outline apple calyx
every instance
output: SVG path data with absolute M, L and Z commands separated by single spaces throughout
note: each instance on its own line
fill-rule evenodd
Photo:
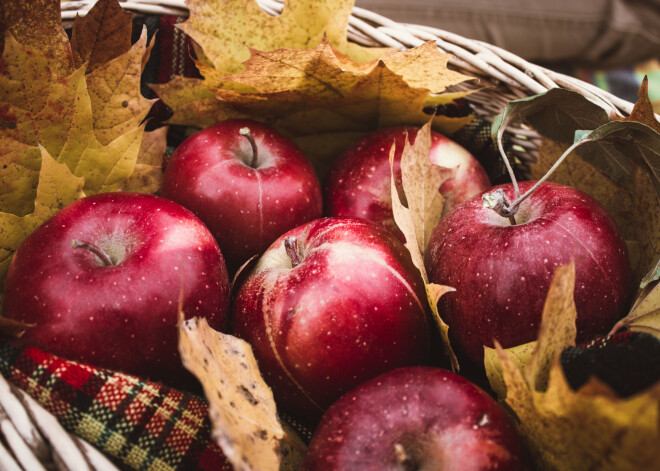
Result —
M 284 239 L 284 243 L 285 251 L 291 262 L 292 268 L 294 268 L 302 262 L 304 258 L 300 252 L 297 240 L 295 236 L 290 236 Z
M 93 244 L 73 239 L 72 242 L 72 247 L 77 250 L 78 248 L 87 250 L 91 252 L 98 257 L 102 263 L 102 267 L 103 266 L 107 267 L 116 265 L 108 254 Z
M 516 225 L 515 213 L 516 214 L 519 207 L 518 205 L 514 206 L 510 204 L 503 190 L 502 189 L 498 189 L 492 192 L 482 195 L 482 202 L 484 207 L 492 210 L 502 217 L 508 218 L 511 225 Z
M 239 130 L 240 134 L 248 140 L 251 146 L 252 150 L 252 158 L 249 164 L 250 168 L 257 168 L 258 152 L 258 148 L 255 140 L 249 128 L 248 127 L 244 127 Z
M 419 467 L 413 458 L 409 455 L 404 447 L 401 443 L 394 443 L 394 451 L 397 462 L 405 471 L 418 471 Z

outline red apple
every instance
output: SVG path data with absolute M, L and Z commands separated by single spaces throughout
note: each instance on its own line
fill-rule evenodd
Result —
M 22 337 L 25 342 L 69 359 L 174 383 L 184 371 L 177 350 L 178 295 L 182 294 L 184 314 L 205 317 L 215 329 L 225 328 L 228 306 L 228 277 L 221 252 L 210 232 L 194 214 L 179 205 L 160 197 L 127 193 L 107 193 L 84 198 L 67 206 L 27 237 L 14 255 L 6 277 L 4 313 L 6 317 L 35 325 Z
M 531 469 L 526 452 L 517 434 L 505 413 L 490 396 L 469 381 L 447 370 L 428 367 L 407 367 L 385 373 L 357 387 L 343 396 L 328 409 L 315 431 L 303 462 L 302 471 L 375 471 L 390 470 L 477 471 L 496 470 L 507 471 Z
M 226 259 L 229 271 L 233 273 L 240 265 L 254 255 L 261 253 L 284 232 L 322 215 L 322 196 L 318 179 L 311 165 L 295 144 L 261 123 L 244 120 L 228 120 L 216 124 L 198 132 L 184 141 L 175 151 L 166 168 L 162 188 L 162 195 L 193 211 L 209 228 L 217 240 Z
M 324 410 L 342 394 L 363 381 L 393 368 L 426 362 L 428 356 L 430 331 L 425 293 L 419 272 L 413 265 L 405 248 L 393 234 L 367 221 L 356 219 L 326 218 L 312 221 L 283 235 L 267 249 L 235 295 L 232 310 L 234 334 L 251 343 L 265 379 L 273 389 L 276 400 L 293 415 L 310 420 L 318 419 Z
M 393 127 L 379 130 L 371 133 L 354 143 L 339 156 L 328 176 L 324 189 L 326 212 L 327 216 L 364 218 L 400 233 L 393 219 L 391 198 L 389 153 L 393 143 L 396 143 L 394 162 L 395 178 L 398 186 L 401 186 L 401 176 L 400 161 L 404 146 L 406 133 L 411 144 L 413 143 L 418 131 L 416 127 Z M 439 190 L 446 198 L 445 211 L 490 187 L 489 178 L 479 162 L 465 149 L 450 139 L 436 132 L 431 132 L 432 140 L 430 155 L 431 162 L 439 166 L 454 169 L 454 176 L 442 184 Z
M 521 204 L 514 225 L 483 204 L 481 196 L 477 196 L 455 209 L 443 218 L 432 234 L 425 256 L 425 263 L 431 282 L 453 286 L 457 290 L 440 298 L 439 307 L 449 327 L 454 342 L 473 362 L 483 362 L 483 345 L 492 346 L 496 338 L 505 348 L 535 340 L 540 322 L 544 303 L 556 267 L 574 261 L 576 272 L 575 302 L 577 310 L 578 341 L 584 341 L 607 332 L 623 313 L 628 303 L 630 279 L 630 267 L 625 243 L 612 218 L 595 199 L 571 187 L 546 182 Z M 511 202 L 514 198 L 512 184 L 499 186 Z M 535 182 L 524 182 L 519 185 L 522 194 Z

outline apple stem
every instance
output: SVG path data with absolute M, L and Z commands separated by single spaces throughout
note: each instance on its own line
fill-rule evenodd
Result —
M 94 245 L 89 243 L 76 240 L 72 240 L 72 247 L 75 249 L 79 248 L 88 250 L 97 256 L 102 262 L 104 266 L 113 266 L 115 265 L 109 256 L 103 251 L 99 248 Z
M 517 212 L 517 206 L 514 212 L 511 212 L 511 207 L 507 198 L 503 190 L 502 189 L 498 189 L 490 193 L 487 193 L 482 196 L 482 202 L 484 207 L 494 210 L 496 213 L 503 217 L 507 217 L 512 225 L 516 225 L 515 212 Z
M 292 269 L 302 262 L 303 258 L 300 253 L 298 245 L 297 240 L 294 236 L 290 236 L 284 239 L 284 244 L 287 256 L 291 259 Z
M 249 142 L 252 148 L 253 155 L 250 163 L 250 167 L 256 168 L 257 164 L 258 154 L 258 148 L 255 141 L 250 129 L 248 127 L 244 127 L 239 130 L 240 134 L 246 138 Z
M 398 463 L 407 471 L 414 471 L 418 469 L 417 465 L 415 463 L 411 457 L 406 451 L 404 447 L 401 443 L 395 443 L 394 446 L 395 455 Z

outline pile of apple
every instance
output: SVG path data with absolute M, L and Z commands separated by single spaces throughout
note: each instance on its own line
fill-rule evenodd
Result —
M 213 125 L 183 141 L 167 164 L 161 197 L 116 192 L 88 197 L 67 206 L 27 238 L 15 254 L 6 279 L 4 316 L 33 325 L 23 337 L 26 342 L 71 359 L 177 384 L 186 376 L 177 353 L 176 326 L 180 303 L 186 317 L 206 317 L 212 326 L 250 341 L 263 374 L 284 411 L 315 425 L 323 414 L 305 461 L 304 469 L 404 469 L 528 469 L 527 457 L 506 415 L 488 395 L 462 377 L 436 367 L 430 352 L 438 349 L 421 274 L 413 264 L 392 217 L 389 153 L 395 143 L 395 178 L 401 183 L 400 158 L 405 140 L 414 141 L 417 128 L 395 128 L 376 131 L 352 145 L 337 160 L 326 181 L 324 193 L 311 164 L 294 144 L 261 123 L 234 119 Z M 522 202 L 516 214 L 506 218 L 481 202 L 497 192 L 513 200 L 511 184 L 491 190 L 488 178 L 476 159 L 452 141 L 433 132 L 430 159 L 434 164 L 454 169 L 454 176 L 438 189 L 446 198 L 445 213 L 424 254 L 430 281 L 457 289 L 441 298 L 439 310 L 451 328 L 452 342 L 466 361 L 481 364 L 484 345 L 492 346 L 495 338 L 506 348 L 534 340 L 546 295 L 556 266 L 575 261 L 579 341 L 603 334 L 621 316 L 629 297 L 630 268 L 623 239 L 605 208 L 588 196 L 564 185 L 544 184 Z M 230 274 L 236 277 L 230 298 Z

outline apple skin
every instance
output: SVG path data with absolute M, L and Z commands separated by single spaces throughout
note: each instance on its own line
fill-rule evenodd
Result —
M 297 146 L 262 123 L 246 120 L 227 120 L 213 125 L 190 136 L 176 149 L 165 169 L 161 194 L 191 210 L 207 225 L 219 243 L 230 273 L 234 273 L 249 257 L 262 253 L 281 233 L 322 215 L 322 195 L 318 179 L 310 163 Z M 238 132 L 243 126 L 250 129 L 258 149 L 257 168 L 251 168 L 252 149 L 248 140 Z
M 160 197 L 129 193 L 105 193 L 81 199 L 67 206 L 28 236 L 15 252 L 6 278 L 4 311 L 5 317 L 36 325 L 25 332 L 22 341 L 68 359 L 176 384 L 186 375 L 177 351 L 177 329 L 179 297 L 181 290 L 185 317 L 204 316 L 211 326 L 219 330 L 226 328 L 229 299 L 228 277 L 221 252 L 211 233 L 193 213 L 179 205 Z M 92 251 L 71 246 L 74 240 L 93 244 L 102 249 L 114 259 L 115 266 L 105 266 Z
M 394 161 L 395 183 L 401 187 L 401 171 L 400 162 L 407 133 L 410 144 L 414 142 L 418 129 L 414 127 L 393 127 L 374 131 L 355 142 L 344 151 L 335 162 L 324 185 L 325 215 L 336 217 L 355 217 L 364 218 L 392 230 L 397 234 L 401 234 L 393 219 L 391 193 L 391 183 L 389 155 L 392 144 L 396 143 Z M 491 186 L 488 176 L 479 162 L 464 148 L 450 139 L 436 132 L 431 132 L 431 148 L 429 156 L 432 163 L 453 170 L 454 175 L 441 185 L 440 191 L 446 199 L 444 211 L 448 211 L 456 205 L 485 190 Z
M 545 183 L 522 203 L 516 217 L 518 224 L 514 226 L 490 209 L 483 207 L 481 194 L 457 207 L 443 218 L 433 232 L 425 254 L 425 265 L 431 282 L 452 286 L 457 290 L 442 297 L 438 306 L 450 328 L 450 334 L 454 344 L 474 362 L 483 364 L 483 345 L 492 346 L 494 337 L 506 348 L 536 340 L 544 304 L 556 267 L 575 261 L 576 281 L 574 296 L 577 312 L 577 342 L 583 342 L 606 333 L 620 317 L 628 304 L 630 288 L 630 265 L 625 243 L 614 221 L 601 204 L 586 194 L 568 186 Z M 500 185 L 510 202 L 514 199 L 512 184 Z M 522 182 L 519 187 L 522 195 L 535 182 Z
M 505 413 L 489 395 L 461 376 L 440 368 L 418 366 L 397 369 L 383 374 L 360 385 L 344 395 L 327 410 L 313 436 L 302 465 L 302 471 L 383 471 L 387 470 L 480 471 L 492 470 L 507 471 L 519 471 L 531 469 L 528 455 L 518 435 Z
M 251 343 L 265 380 L 272 388 L 276 399 L 290 414 L 310 423 L 318 419 L 326 408 L 342 394 L 358 384 L 383 372 L 398 367 L 428 362 L 430 330 L 428 307 L 421 277 L 404 246 L 393 234 L 365 220 L 340 218 L 323 218 L 309 222 L 283 235 L 267 249 L 235 294 L 232 310 L 233 333 Z M 295 237 L 303 260 L 294 268 L 283 246 L 287 237 Z

